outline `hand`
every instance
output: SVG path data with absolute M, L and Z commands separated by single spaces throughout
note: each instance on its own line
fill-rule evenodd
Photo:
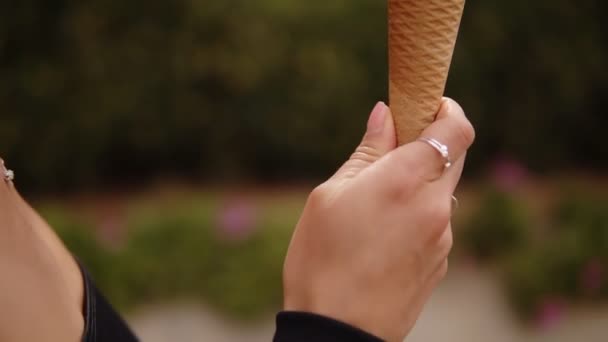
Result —
M 451 198 L 460 179 L 467 150 L 474 140 L 474 131 L 459 105 L 450 99 L 445 99 L 435 122 L 423 133 L 423 137 L 433 138 L 448 146 L 455 164 L 444 173 L 445 161 L 437 151 L 424 142 L 416 142 L 397 148 L 394 125 L 388 107 L 382 103 L 378 104 L 369 119 L 367 132 L 361 144 L 352 156 L 334 176 L 312 192 L 293 236 L 284 267 L 284 310 L 310 312 L 333 318 L 360 328 L 389 341 L 402 341 L 411 330 L 432 292 L 447 273 L 448 265 L 447 259 L 453 244 L 450 220 L 452 212 Z
M 16 191 L 13 184 L 0 178 L 0 269 L 1 278 L 0 285 L 0 341 L 80 341 L 84 330 L 84 319 L 82 314 L 84 291 L 82 276 L 76 262 L 52 230 L 23 200 Z

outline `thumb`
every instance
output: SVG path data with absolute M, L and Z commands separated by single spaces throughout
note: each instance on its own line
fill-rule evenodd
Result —
M 367 131 L 362 141 L 350 158 L 337 173 L 335 177 L 346 178 L 350 178 L 354 177 L 370 165 L 397 147 L 396 134 L 393 119 L 389 108 L 384 102 L 378 102 L 370 115 L 367 126 Z

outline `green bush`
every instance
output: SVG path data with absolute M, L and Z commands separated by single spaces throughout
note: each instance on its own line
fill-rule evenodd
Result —
M 468 224 L 462 232 L 459 244 L 466 254 L 471 255 L 486 263 L 490 262 L 498 268 L 501 277 L 505 283 L 507 293 L 516 311 L 526 320 L 542 320 L 543 310 L 547 310 L 546 305 L 566 305 L 574 303 L 587 303 L 608 302 L 608 203 L 599 196 L 595 196 L 578 191 L 562 193 L 557 202 L 553 203 L 548 217 L 537 221 L 531 220 L 532 216 L 525 210 L 526 201 L 511 193 L 489 190 L 481 198 L 480 205 L 468 220 Z
M 64 240 L 67 246 L 87 267 L 99 286 L 120 310 L 128 311 L 143 304 L 193 298 L 211 306 L 220 312 L 235 318 L 244 319 L 253 318 L 279 308 L 282 298 L 282 265 L 294 221 L 282 224 L 261 215 L 255 222 L 250 235 L 234 238 L 223 234 L 215 216 L 221 215 L 221 210 L 193 202 L 162 210 L 137 210 L 131 217 L 128 223 L 129 235 L 124 245 L 117 250 L 99 243 L 94 237 L 91 227 L 60 209 L 46 210 L 45 215 Z
M 57 230 L 68 246 L 88 268 L 108 297 L 122 310 L 129 310 L 146 303 L 188 299 L 198 300 L 229 316 L 242 319 L 253 318 L 278 308 L 281 301 L 281 269 L 298 208 L 283 200 L 280 204 L 254 206 L 247 202 L 256 215 L 250 217 L 237 209 L 237 224 L 246 226 L 246 234 L 225 229 L 222 217 L 233 218 L 219 202 L 195 199 L 165 206 L 149 205 L 131 208 L 127 223 L 128 237 L 119 249 L 101 244 L 95 239 L 91 223 L 59 207 L 43 209 L 44 215 Z M 515 309 L 525 319 L 535 319 L 549 300 L 564 303 L 595 303 L 608 302 L 608 205 L 602 198 L 579 193 L 564 193 L 554 205 L 544 226 L 535 222 L 524 208 L 525 202 L 514 195 L 489 189 L 481 198 L 480 206 L 470 218 L 457 243 L 468 254 L 495 265 L 505 282 L 507 293 Z
M 557 204 L 553 214 L 553 220 L 552 225 L 553 231 L 560 232 L 568 232 L 575 233 L 583 237 L 585 241 L 581 241 L 589 255 L 600 255 L 608 257 L 608 202 L 604 196 L 585 196 L 579 193 L 573 192 L 567 192 L 562 195 L 562 200 Z
M 536 315 L 544 302 L 548 299 L 558 299 L 568 302 L 576 299 L 581 295 L 580 288 L 581 273 L 585 265 L 584 251 L 577 236 L 565 236 L 543 245 L 532 244 L 511 255 L 506 267 L 504 277 L 508 295 L 517 311 L 525 318 L 530 319 Z
M 586 302 L 594 304 L 608 301 L 608 204 L 600 198 L 570 193 L 565 194 L 553 210 L 549 228 L 544 239 L 528 245 L 525 249 L 516 251 L 511 255 L 505 275 L 509 295 L 518 311 L 528 318 L 538 313 L 542 304 L 549 298 L 557 298 L 566 303 L 575 303 Z
M 0 3 L 0 153 L 17 171 L 22 185 L 33 191 L 61 191 L 109 184 L 141 182 L 166 173 L 197 179 L 279 180 L 328 176 L 352 151 L 363 133 L 368 112 L 376 101 L 387 98 L 387 34 L 386 1 L 368 0 L 306 2 L 299 0 L 212 1 L 170 0 L 159 1 L 129 0 L 52 1 L 22 0 Z M 566 167 L 607 168 L 607 146 L 595 129 L 608 126 L 605 116 L 608 49 L 604 25 L 608 2 L 599 0 L 561 1 L 550 0 L 468 1 L 446 94 L 460 101 L 478 130 L 477 143 L 468 157 L 469 170 L 480 170 L 497 152 L 513 155 L 537 169 L 554 170 Z
M 478 208 L 468 220 L 463 229 L 459 240 L 462 240 L 462 247 L 466 253 L 483 260 L 490 260 L 505 257 L 528 242 L 531 224 L 524 206 L 510 194 L 495 189 L 488 190 L 481 198 L 481 202 Z

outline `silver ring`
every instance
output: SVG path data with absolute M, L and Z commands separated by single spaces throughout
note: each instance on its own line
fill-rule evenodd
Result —
M 15 175 L 14 171 L 11 170 L 6 168 L 3 159 L 1 162 L 3 170 L 5 182 L 11 182 L 15 179 Z
M 452 196 L 452 215 L 459 209 L 460 205 L 459 200 L 454 196 Z
M 444 168 L 447 170 L 448 169 L 452 166 L 452 161 L 450 157 L 449 150 L 448 146 L 445 145 L 439 142 L 438 140 L 430 138 L 426 138 L 422 137 L 424 138 L 419 138 L 418 141 L 423 142 L 427 144 L 439 152 L 440 154 L 445 160 Z

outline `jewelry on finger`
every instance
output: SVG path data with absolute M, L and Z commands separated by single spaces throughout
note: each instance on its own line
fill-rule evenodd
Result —
M 7 169 L 4 163 L 4 161 L 1 162 L 4 175 L 4 178 L 6 182 L 11 182 L 14 180 L 15 176 L 15 174 L 13 170 Z
M 423 142 L 427 144 L 439 152 L 439 153 L 445 160 L 444 168 L 447 170 L 448 169 L 452 166 L 452 161 L 449 153 L 449 149 L 448 146 L 443 144 L 437 140 L 432 138 L 426 138 L 422 137 L 424 138 L 419 138 L 418 141 Z
M 459 209 L 460 205 L 459 200 L 454 196 L 452 196 L 452 215 Z

